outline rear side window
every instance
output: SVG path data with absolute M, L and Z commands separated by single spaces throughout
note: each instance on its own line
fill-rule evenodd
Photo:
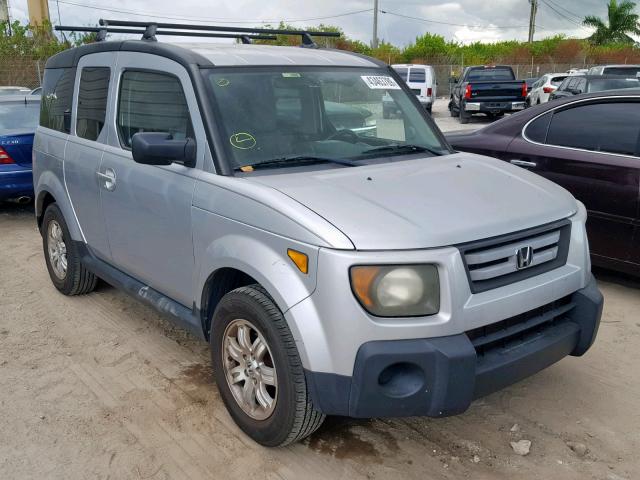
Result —
M 609 67 L 604 69 L 603 74 L 624 76 L 633 77 L 640 75 L 640 67 Z
M 547 113 L 530 123 L 526 128 L 524 132 L 526 138 L 534 142 L 541 143 L 545 143 L 548 129 L 549 125 L 552 115 L 551 113 Z
M 76 135 L 89 140 L 96 141 L 98 138 L 105 122 L 107 103 L 110 75 L 110 69 L 107 67 L 87 67 L 82 69 L 79 87 L 77 114 Z
M 547 144 L 551 145 L 576 148 L 591 151 L 638 156 L 638 143 L 640 139 L 640 104 L 636 102 L 609 102 L 577 106 L 563 111 L 556 112 L 553 116 L 547 137 Z
M 420 68 L 411 68 L 409 74 L 409 82 L 425 83 L 426 81 L 426 73 L 424 69 Z
M 560 86 L 567 77 L 553 77 L 550 82 L 552 86 Z
M 166 132 L 176 139 L 194 138 L 194 134 L 186 100 L 182 87 L 178 78 L 172 75 L 162 73 L 145 71 L 125 71 L 122 76 L 118 104 L 118 112 L 117 127 L 121 145 L 126 148 L 131 148 L 132 137 L 139 132 Z
M 59 69 L 46 69 L 43 84 L 43 91 L 41 104 L 40 123 L 41 126 L 65 133 L 69 133 L 70 127 L 70 118 L 76 70 L 75 68 L 63 68 Z M 65 113 L 69 120 L 65 123 Z

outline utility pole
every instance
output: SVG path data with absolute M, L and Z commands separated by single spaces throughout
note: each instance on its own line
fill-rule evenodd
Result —
M 9 22 L 9 15 L 8 0 L 0 0 L 0 22 Z
M 27 0 L 29 15 L 30 25 L 42 25 L 46 22 L 50 23 L 49 8 L 47 0 Z
M 536 18 L 538 6 L 538 0 L 529 0 L 531 7 L 530 19 L 529 28 L 529 34 L 528 43 L 532 43 L 534 39 Z
M 379 4 L 379 0 L 374 0 L 374 8 L 373 25 L 373 29 L 372 48 L 374 49 L 378 48 L 378 24 Z

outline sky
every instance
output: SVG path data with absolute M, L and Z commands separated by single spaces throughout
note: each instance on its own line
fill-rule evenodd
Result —
M 282 19 L 298 27 L 317 25 L 323 23 L 341 27 L 348 36 L 370 44 L 372 36 L 373 10 L 374 0 L 325 0 L 319 1 L 288 0 L 53 0 L 49 0 L 51 20 L 55 24 L 76 25 L 96 25 L 99 18 L 161 21 L 179 23 L 202 23 L 245 26 L 260 26 L 261 22 L 276 23 Z M 446 39 L 466 43 L 477 41 L 489 42 L 510 39 L 527 40 L 530 0 L 466 0 L 452 1 L 430 0 L 380 0 L 380 8 L 384 13 L 379 14 L 379 38 L 398 45 L 409 44 L 418 36 L 427 32 L 443 35 Z M 585 39 L 592 31 L 580 26 L 580 19 L 585 15 L 605 16 L 607 0 L 539 0 L 536 38 L 558 34 Z M 27 21 L 27 0 L 9 0 L 11 18 Z

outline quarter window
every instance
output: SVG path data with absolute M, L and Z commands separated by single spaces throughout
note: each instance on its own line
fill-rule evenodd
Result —
M 553 116 L 547 137 L 547 144 L 551 145 L 576 148 L 592 151 L 638 156 L 638 146 L 640 139 L 640 104 L 636 102 L 608 102 L 584 105 L 556 112 Z
M 131 148 L 132 137 L 138 132 L 166 132 L 176 139 L 194 138 L 193 129 L 185 96 L 178 77 L 162 73 L 143 71 L 125 71 L 122 76 L 119 100 L 117 127 L 121 143 L 126 148 Z
M 76 70 L 75 68 L 62 68 L 58 69 L 46 69 L 43 85 L 43 91 L 41 103 L 40 122 L 41 126 L 65 133 L 69 133 L 70 129 L 71 109 Z
M 541 143 L 545 143 L 548 129 L 552 114 L 548 113 L 538 118 L 529 124 L 524 133 L 525 133 L 526 138 L 534 142 Z
M 102 130 L 105 122 L 110 75 L 110 69 L 107 67 L 87 67 L 82 70 L 79 87 L 77 111 L 76 135 L 89 140 L 96 141 Z

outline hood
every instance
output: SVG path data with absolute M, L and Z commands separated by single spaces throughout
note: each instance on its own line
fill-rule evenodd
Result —
M 253 176 L 246 179 L 269 186 L 296 200 L 327 220 L 349 237 L 358 250 L 412 249 L 448 246 L 510 233 L 546 224 L 573 215 L 577 210 L 576 200 L 566 190 L 535 174 L 496 159 L 465 153 L 452 155 L 406 160 L 394 159 L 389 163 L 352 168 L 343 168 L 310 172 Z

